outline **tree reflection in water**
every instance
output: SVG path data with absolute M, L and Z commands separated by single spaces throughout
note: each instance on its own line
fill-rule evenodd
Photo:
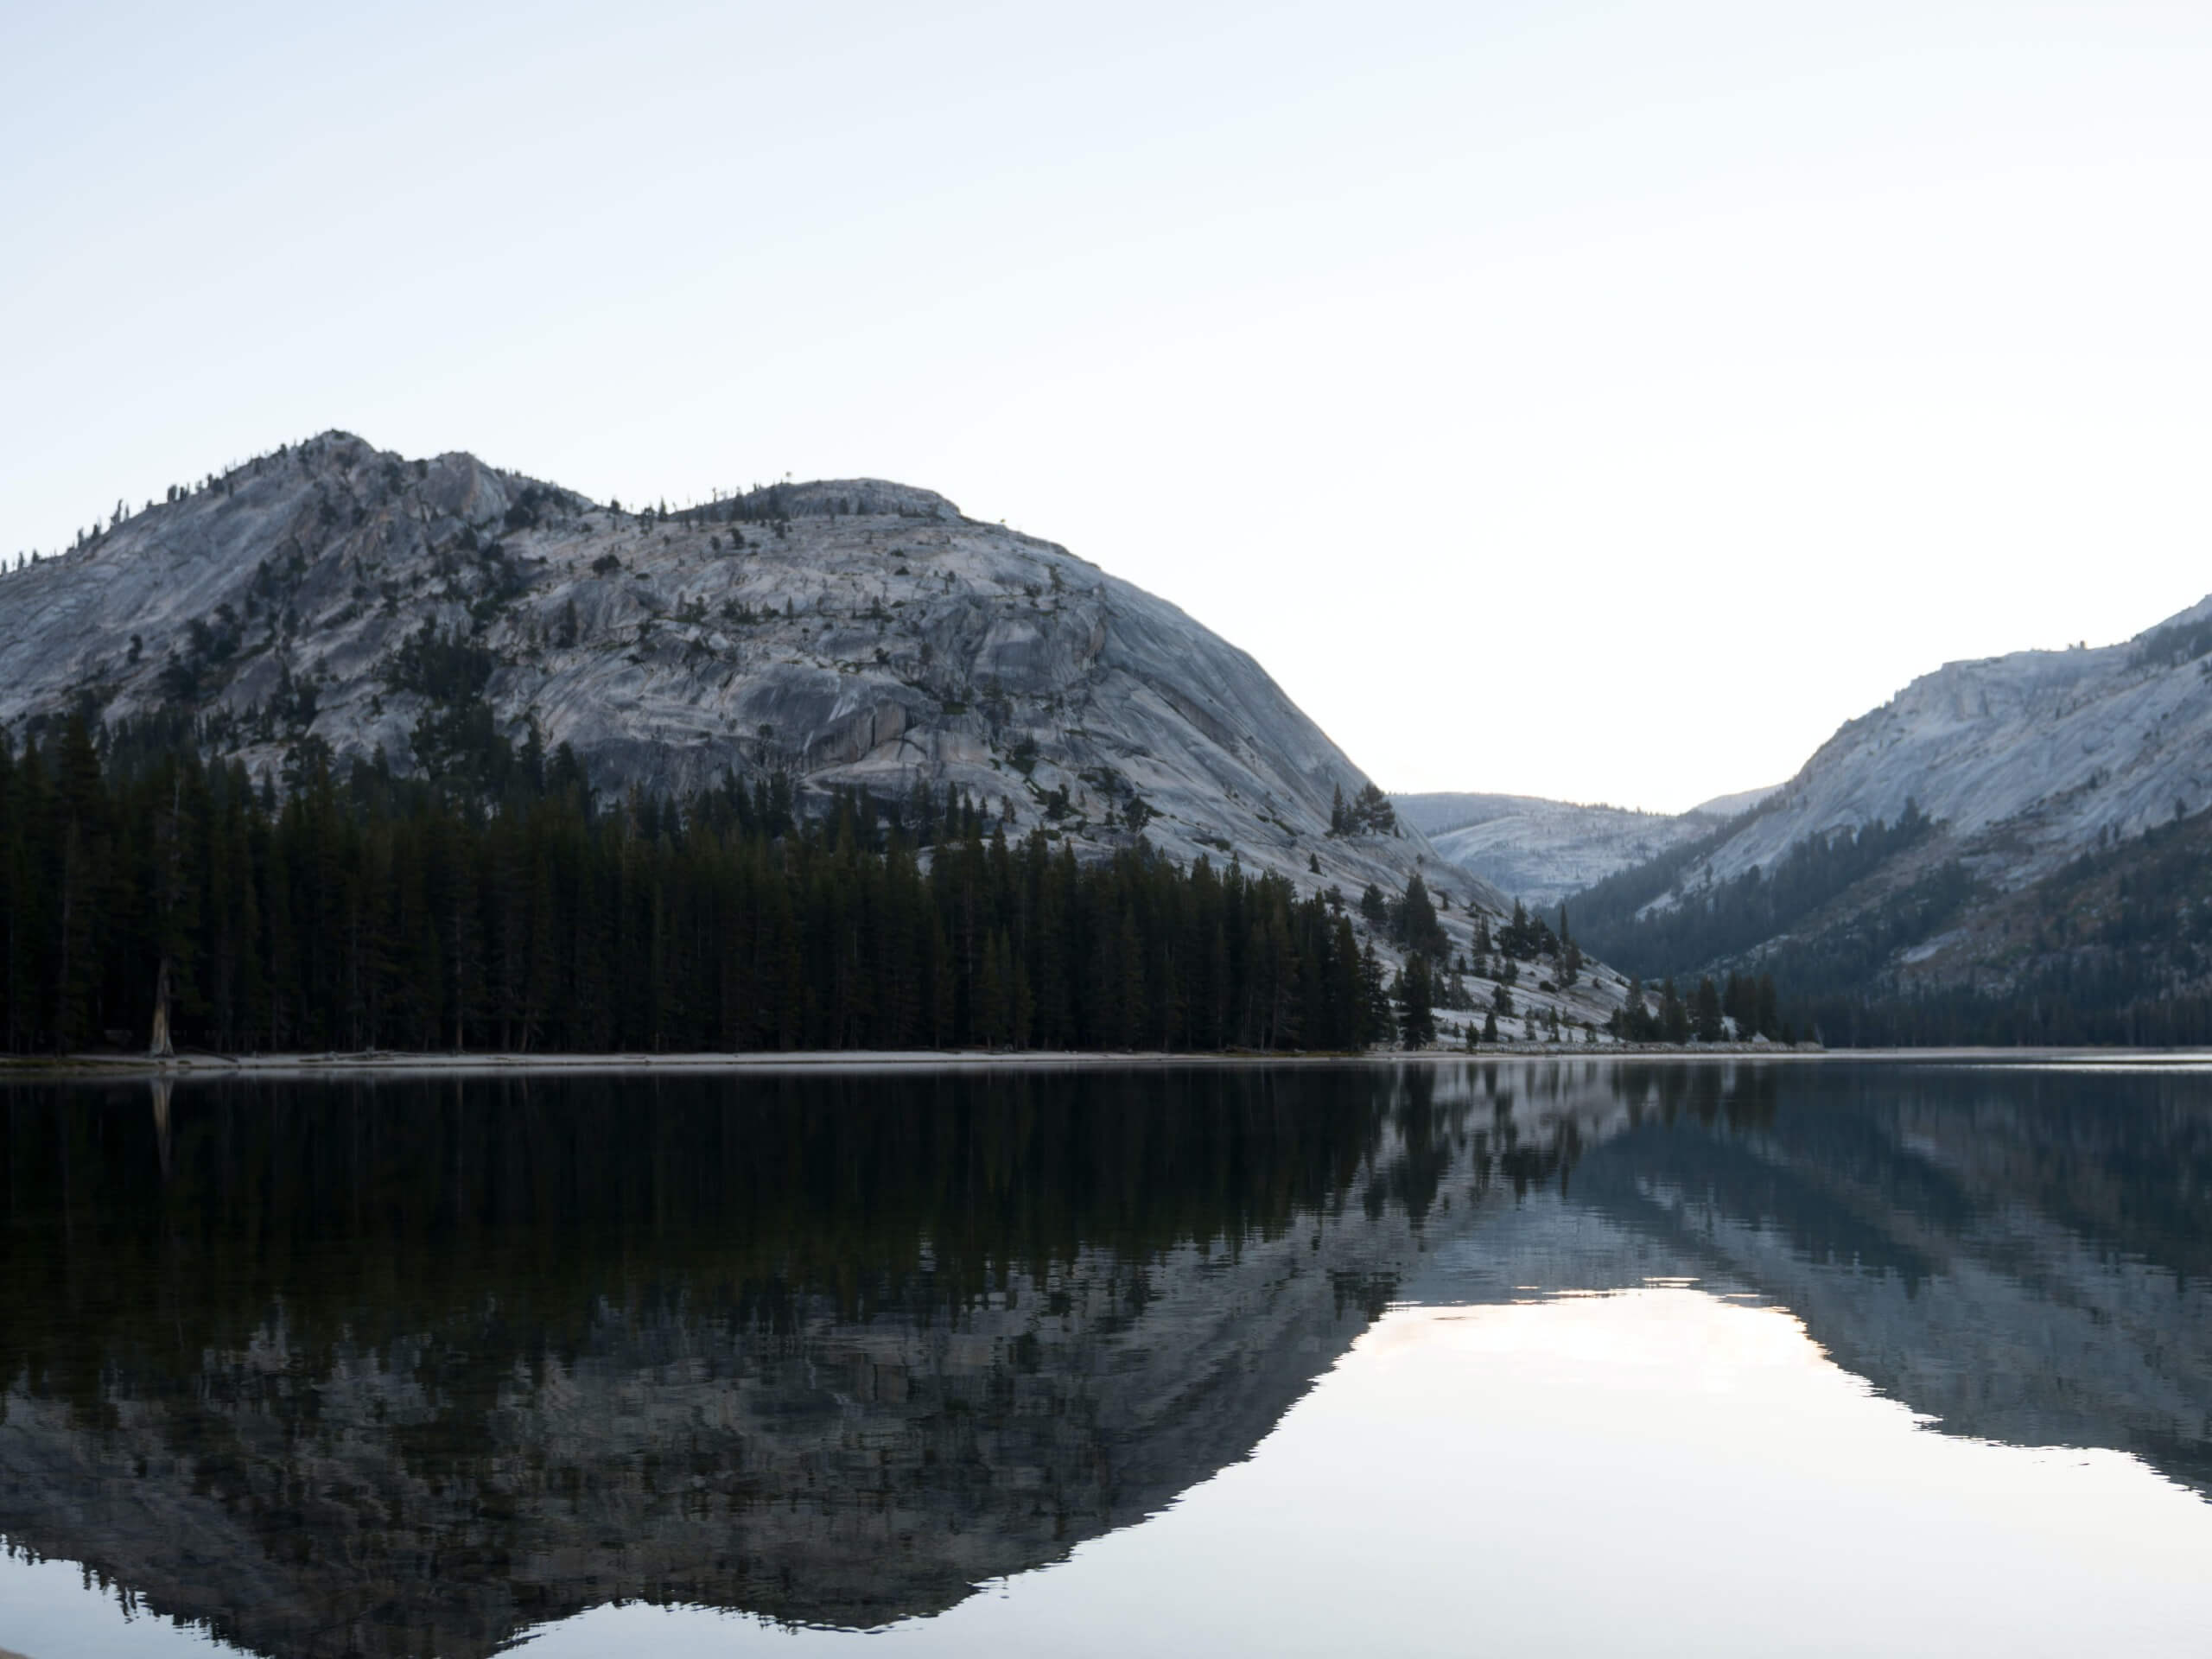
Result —
M 1789 1300 L 1840 1360 L 1906 1400 L 1934 1395 L 1959 1431 L 2126 1446 L 2191 1479 L 2202 1476 L 2209 1361 L 2199 1283 L 2206 1246 L 2207 1091 L 2197 1083 L 1994 1072 L 1558 1062 L 1093 1071 L 493 1077 L 392 1082 L 178 1084 L 9 1087 L 0 1300 L 0 1526 L 16 1548 L 83 1562 L 154 1608 L 270 1654 L 492 1653 L 524 1627 L 617 1598 L 696 1603 L 859 1627 L 935 1610 L 1150 1513 L 1249 1450 L 1376 1315 L 1448 1255 L 1527 1281 L 1495 1218 L 1548 1194 L 1637 1244 L 1577 1269 L 1591 1279 L 1654 1263 Z M 2098 1365 L 1961 1391 L 1977 1363 L 2078 1316 L 2109 1333 Z

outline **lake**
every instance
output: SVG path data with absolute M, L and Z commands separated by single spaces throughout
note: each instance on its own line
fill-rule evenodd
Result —
M 0 1084 L 0 1648 L 35 1659 L 223 1652 L 318 1656 L 695 1654 L 1446 1655 L 2201 1655 L 2212 1615 L 2212 1067 L 2029 1063 L 1560 1060 L 1357 1065 L 593 1073 Z

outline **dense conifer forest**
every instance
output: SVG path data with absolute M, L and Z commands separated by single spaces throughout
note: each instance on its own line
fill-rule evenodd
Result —
M 1872 989 L 1814 979 L 1801 1000 L 1801 1017 L 1817 1023 L 1831 1042 L 1847 1046 L 2111 1045 L 2154 1047 L 2212 1045 L 2212 813 L 2200 813 L 2104 842 L 2017 894 L 1982 896 L 1981 927 L 2018 968 L 2005 984 Z M 1974 899 L 1955 866 L 1939 869 L 1898 898 L 1901 904 L 1947 875 L 1960 893 L 1956 911 Z
M 1009 842 L 1002 823 L 957 794 L 842 798 L 829 813 L 798 813 L 785 779 L 726 785 L 689 801 L 598 799 L 569 754 L 510 746 L 490 729 L 423 732 L 430 777 L 403 779 L 380 763 L 337 766 L 313 743 L 296 752 L 281 780 L 202 758 L 200 730 L 183 717 L 111 727 L 55 721 L 20 749 L 0 737 L 0 1052 L 22 1055 L 159 1046 L 175 1046 L 229 1053 L 344 1051 L 649 1052 L 918 1048 L 1344 1051 L 1436 1040 L 1433 1007 L 1468 1006 L 1420 879 L 1397 898 L 1370 890 L 1354 908 L 1408 957 L 1390 979 L 1337 894 L 1301 897 L 1289 881 L 1201 860 L 1185 870 L 1139 842 L 1087 866 L 1043 830 Z M 1937 865 L 1838 926 L 1789 939 L 1789 929 L 1935 831 L 1914 811 L 1802 846 L 1777 861 L 1650 916 L 1634 913 L 1669 869 L 1626 871 L 1573 901 L 1580 936 L 1635 977 L 1614 1034 L 1634 1042 L 1715 1041 L 1733 1032 L 1844 1046 L 2115 1043 L 2152 1046 L 2212 1042 L 2212 814 L 2180 820 L 2091 851 L 1994 911 L 1955 862 Z M 1896 950 L 1966 922 L 2013 932 L 2009 983 L 1916 986 L 1886 972 Z M 1518 908 L 1496 935 L 1502 962 L 1551 954 L 1571 981 L 1581 958 L 1575 944 Z
M 960 796 L 842 799 L 830 814 L 799 817 L 784 782 L 726 786 L 679 804 L 645 797 L 601 803 L 567 753 L 472 744 L 499 764 L 455 770 L 468 784 L 397 779 L 381 763 L 337 766 L 310 744 L 276 780 L 204 759 L 188 721 L 97 728 L 73 719 L 17 749 L 0 734 L 0 1048 L 18 1054 L 148 1046 L 163 1014 L 175 1045 L 226 1052 L 353 1051 L 660 1052 L 946 1047 L 1348 1050 L 1396 1039 L 1398 1018 L 1372 947 L 1362 948 L 1340 900 L 1203 860 L 1184 870 L 1141 843 L 1087 867 L 1040 831 L 1009 845 L 1001 826 Z

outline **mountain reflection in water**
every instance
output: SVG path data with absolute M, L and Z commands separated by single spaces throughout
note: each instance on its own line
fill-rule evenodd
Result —
M 1560 1061 L 1434 1065 L 498 1077 L 423 1081 L 13 1086 L 3 1090 L 6 1227 L 0 1233 L 0 1531 L 22 1557 L 78 1561 L 133 1603 L 269 1655 L 487 1655 L 524 1630 L 612 1600 L 694 1604 L 803 1624 L 863 1628 L 931 1613 L 1148 1515 L 1245 1457 L 1391 1302 L 1514 1304 L 1530 1294 L 1682 1280 L 1789 1307 L 1835 1360 L 1953 1434 L 2126 1451 L 2202 1493 L 2212 1482 L 2212 1077 L 2021 1069 Z

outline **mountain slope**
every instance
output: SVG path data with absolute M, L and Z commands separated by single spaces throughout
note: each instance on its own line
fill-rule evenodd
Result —
M 1046 543 L 970 520 L 931 493 L 867 480 L 783 486 L 687 516 L 621 512 L 458 454 L 413 464 L 332 433 L 129 520 L 88 547 L 10 579 L 0 624 L 0 715 L 15 721 L 87 691 L 110 718 L 183 705 L 216 715 L 218 738 L 262 766 L 310 735 L 342 757 L 382 749 L 402 769 L 422 764 L 416 728 L 460 678 L 476 675 L 502 732 L 571 746 L 601 790 L 684 791 L 769 769 L 791 772 L 816 795 L 848 785 L 902 794 L 920 779 L 957 786 L 1028 823 L 1099 840 L 1141 799 L 1154 841 L 1186 857 L 1205 849 L 1303 872 L 1307 850 L 1326 853 L 1338 879 L 1403 880 L 1425 845 L 1321 845 L 1332 789 L 1365 780 L 1252 660 L 1165 603 Z M 461 652 L 450 664 L 410 648 L 425 632 Z
M 1019 835 L 1037 828 L 1095 854 L 1145 837 L 1176 860 L 1232 857 L 1314 890 L 1400 892 L 1423 868 L 1452 901 L 1443 922 L 1457 949 L 1471 941 L 1468 905 L 1503 912 L 1499 894 L 1442 859 L 1421 834 L 1330 836 L 1335 792 L 1356 796 L 1367 779 L 1253 660 L 1172 606 L 1048 543 L 969 518 L 931 492 L 869 480 L 776 486 L 683 512 L 628 511 L 458 454 L 410 461 L 336 431 L 283 449 L 123 519 L 70 553 L 0 581 L 0 719 L 22 732 L 79 708 L 109 721 L 193 718 L 207 744 L 270 776 L 320 747 L 340 760 L 383 754 L 400 772 L 467 772 L 502 746 L 569 747 L 600 791 L 682 794 L 728 779 L 791 780 L 804 809 L 862 785 L 881 797 L 963 790 Z M 1605 1017 L 1595 976 L 1556 998 L 1563 1014 Z
M 2212 598 L 2124 644 L 2094 650 L 2037 651 L 1948 664 L 1915 681 L 1881 708 L 1845 725 L 1783 788 L 1774 809 L 1715 854 L 1711 868 L 1718 880 L 1767 861 L 1806 836 L 1901 817 L 1908 801 L 1948 828 L 1961 847 L 2004 846 L 2000 884 L 2016 886 L 2109 835 L 2128 835 L 2212 803 L 2212 683 L 2202 662 L 2212 642 Z
M 2212 600 L 2119 645 L 1954 663 L 1916 681 L 1880 709 L 1846 724 L 1783 788 L 1715 835 L 1599 882 L 1573 901 L 1589 943 L 1624 967 L 1648 974 L 1765 964 L 1807 995 L 1885 998 L 1961 994 L 1983 1001 L 2053 996 L 2076 1013 L 2170 996 L 2200 985 L 2206 967 L 2182 930 L 2117 921 L 2143 876 L 2104 868 L 2115 861 L 2167 869 L 2169 900 L 2179 904 L 2195 880 L 2175 874 L 2177 850 L 2197 844 L 2212 780 Z M 2129 852 L 2158 840 L 2164 853 Z

